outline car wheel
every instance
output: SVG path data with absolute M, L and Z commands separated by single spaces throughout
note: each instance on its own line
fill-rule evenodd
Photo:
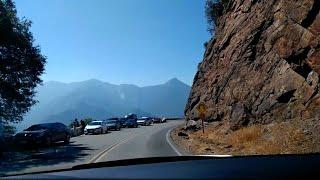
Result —
M 70 138 L 71 138 L 69 134 L 67 134 L 64 141 L 65 143 L 69 143 L 70 142 Z

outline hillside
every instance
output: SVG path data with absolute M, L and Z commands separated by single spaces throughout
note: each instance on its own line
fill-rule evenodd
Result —
M 319 80 L 320 68 L 319 64 L 320 50 L 320 17 L 319 13 L 320 7 L 319 1 L 314 0 L 306 1 L 291 1 L 269 0 L 256 1 L 248 0 L 231 0 L 223 2 L 223 13 L 218 18 L 214 37 L 207 43 L 203 61 L 199 64 L 185 110 L 187 122 L 199 119 L 196 107 L 200 102 L 204 102 L 208 108 L 206 118 L 208 131 L 206 135 L 190 132 L 190 136 L 186 143 L 199 153 L 213 153 L 197 147 L 208 147 L 213 142 L 226 146 L 221 152 L 231 152 L 236 154 L 277 153 L 295 153 L 320 151 L 318 133 L 320 129 L 319 124 L 320 106 Z M 269 147 L 279 148 L 278 150 L 262 151 Z M 249 138 L 239 139 L 243 134 L 250 134 Z M 259 147 L 259 142 L 267 143 Z
M 80 82 L 70 83 L 64 83 L 52 81 L 43 84 L 43 86 L 38 87 L 36 99 L 39 101 L 24 118 L 25 119 L 21 126 L 25 126 L 29 124 L 43 122 L 62 122 L 68 124 L 75 118 L 82 118 L 91 117 L 97 119 L 104 119 L 113 116 L 123 116 L 128 112 L 136 113 L 140 116 L 161 116 L 180 117 L 184 116 L 183 111 L 191 87 L 174 78 L 163 84 L 152 86 L 140 87 L 133 85 L 123 84 L 119 85 L 115 85 L 97 80 L 94 79 Z

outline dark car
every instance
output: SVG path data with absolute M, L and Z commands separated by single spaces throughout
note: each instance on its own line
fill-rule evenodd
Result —
M 138 127 L 137 119 L 126 119 L 125 123 L 125 127 Z
M 18 145 L 46 145 L 50 145 L 55 142 L 62 141 L 66 142 L 64 143 L 69 143 L 71 135 L 71 134 L 67 126 L 61 123 L 46 123 L 44 124 L 39 124 L 33 125 L 21 132 L 16 134 L 14 138 L 15 143 Z
M 125 127 L 126 118 L 119 118 L 119 119 L 121 126 L 121 127 Z
M 153 119 L 153 123 L 161 123 L 161 118 L 154 117 Z
M 109 130 L 115 130 L 119 131 L 121 128 L 121 124 L 119 120 L 117 119 L 119 118 L 109 118 L 111 119 L 107 119 L 106 122 L 107 125 Z
M 137 120 L 138 118 L 136 117 L 139 117 L 135 114 L 131 113 L 128 114 L 124 117 L 127 119 L 133 119 Z
M 121 127 L 125 127 L 125 124 L 126 118 L 122 118 L 115 117 L 107 119 L 108 120 L 118 120 L 120 123 Z
M 125 123 L 125 127 L 138 127 L 137 119 L 138 119 L 136 114 L 130 113 L 126 115 L 125 118 L 126 119 Z

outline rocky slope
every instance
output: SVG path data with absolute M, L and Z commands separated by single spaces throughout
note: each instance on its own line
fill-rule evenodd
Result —
M 231 129 L 235 130 L 241 127 L 256 123 L 267 124 L 271 122 L 281 122 L 293 119 L 317 119 L 320 114 L 319 78 L 320 70 L 320 17 L 319 13 L 320 7 L 320 0 L 301 0 L 297 1 L 281 0 L 231 0 L 225 5 L 223 14 L 218 19 L 215 36 L 207 43 L 203 61 L 199 65 L 185 110 L 187 120 L 198 119 L 196 107 L 199 102 L 204 102 L 208 106 L 207 121 L 228 121 Z

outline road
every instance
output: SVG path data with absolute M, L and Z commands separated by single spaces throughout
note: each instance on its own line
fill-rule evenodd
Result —
M 12 174 L 34 172 L 58 169 L 67 168 L 81 164 L 126 159 L 146 157 L 171 156 L 181 155 L 170 144 L 170 139 L 168 136 L 168 132 L 173 128 L 184 123 L 180 120 L 173 120 L 160 124 L 154 124 L 150 126 L 140 126 L 137 128 L 122 128 L 121 131 L 110 131 L 109 133 L 100 135 L 83 135 L 72 138 L 70 144 L 66 145 L 62 143 L 57 143 L 52 147 L 29 151 L 19 152 L 8 154 L 0 163 L 0 174 Z

